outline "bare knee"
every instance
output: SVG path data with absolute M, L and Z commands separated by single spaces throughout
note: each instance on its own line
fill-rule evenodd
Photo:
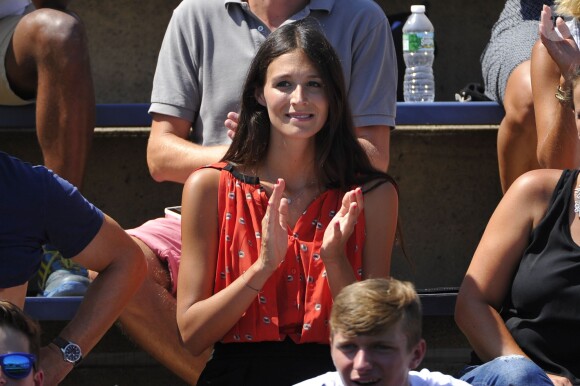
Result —
M 169 270 L 166 264 L 160 260 L 158 256 L 154 253 L 155 252 L 139 239 L 133 236 L 133 240 L 139 245 L 143 252 L 145 256 L 147 263 L 148 270 L 147 271 L 147 276 L 146 280 L 152 281 L 166 290 L 171 292 L 172 287 L 170 275 Z
M 523 98 L 518 101 L 510 101 L 507 103 L 504 102 L 505 114 L 504 121 L 509 124 L 512 131 L 516 134 L 524 134 L 530 132 L 535 132 L 535 116 L 533 103 L 531 99 L 528 100 Z
M 48 60 L 56 62 L 73 61 L 80 57 L 83 59 L 88 54 L 86 32 L 82 22 L 74 14 L 58 10 L 47 8 L 43 8 L 34 11 L 24 17 L 18 25 L 15 33 L 14 44 L 27 44 L 19 38 L 22 36 L 29 42 L 26 48 L 31 55 L 36 58 L 39 63 Z
M 529 65 L 529 61 L 523 63 L 514 70 L 510 76 L 507 84 L 504 99 L 504 105 L 505 113 L 504 122 L 514 134 L 526 134 L 535 133 L 535 118 Z

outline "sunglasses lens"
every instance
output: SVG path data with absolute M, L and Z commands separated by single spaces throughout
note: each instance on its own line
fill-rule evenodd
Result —
M 31 361 L 28 357 L 22 355 L 16 354 L 6 355 L 2 358 L 2 362 L 1 364 L 3 372 L 9 377 L 15 379 L 20 379 L 24 378 L 30 374 L 33 365 Z

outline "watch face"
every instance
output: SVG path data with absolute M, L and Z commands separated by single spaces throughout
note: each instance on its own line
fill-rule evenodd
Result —
M 73 363 L 81 359 L 81 351 L 79 346 L 75 344 L 69 343 L 64 349 L 64 356 L 66 360 Z

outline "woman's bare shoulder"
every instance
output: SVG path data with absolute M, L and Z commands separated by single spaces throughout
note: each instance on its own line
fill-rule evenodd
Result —
M 384 177 L 386 178 L 377 178 L 369 181 L 365 183 L 361 186 L 362 191 L 365 196 L 370 195 L 377 195 L 382 196 L 386 194 L 392 195 L 390 194 L 398 195 L 398 187 L 393 179 Z
M 221 171 L 220 169 L 213 168 L 207 167 L 209 168 L 202 168 L 195 171 L 189 176 L 185 184 L 187 186 L 192 186 L 198 188 L 208 187 L 213 186 L 218 182 Z
M 531 198 L 548 199 L 552 196 L 554 190 L 558 182 L 562 175 L 563 171 L 556 169 L 536 169 L 523 174 L 513 183 L 506 194 L 509 193 L 519 195 L 525 195 Z

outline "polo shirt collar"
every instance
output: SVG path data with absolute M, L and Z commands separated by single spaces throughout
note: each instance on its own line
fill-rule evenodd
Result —
M 329 14 L 331 12 L 336 0 L 311 0 L 307 6 L 310 10 L 325 11 Z M 237 0 L 224 0 L 224 4 L 227 8 L 227 6 L 232 3 L 241 5 L 247 1 Z M 211 1 L 209 0 L 203 0 L 206 1 Z
M 331 12 L 335 4 L 336 0 L 311 0 L 308 6 L 311 10 L 325 11 L 329 14 Z

